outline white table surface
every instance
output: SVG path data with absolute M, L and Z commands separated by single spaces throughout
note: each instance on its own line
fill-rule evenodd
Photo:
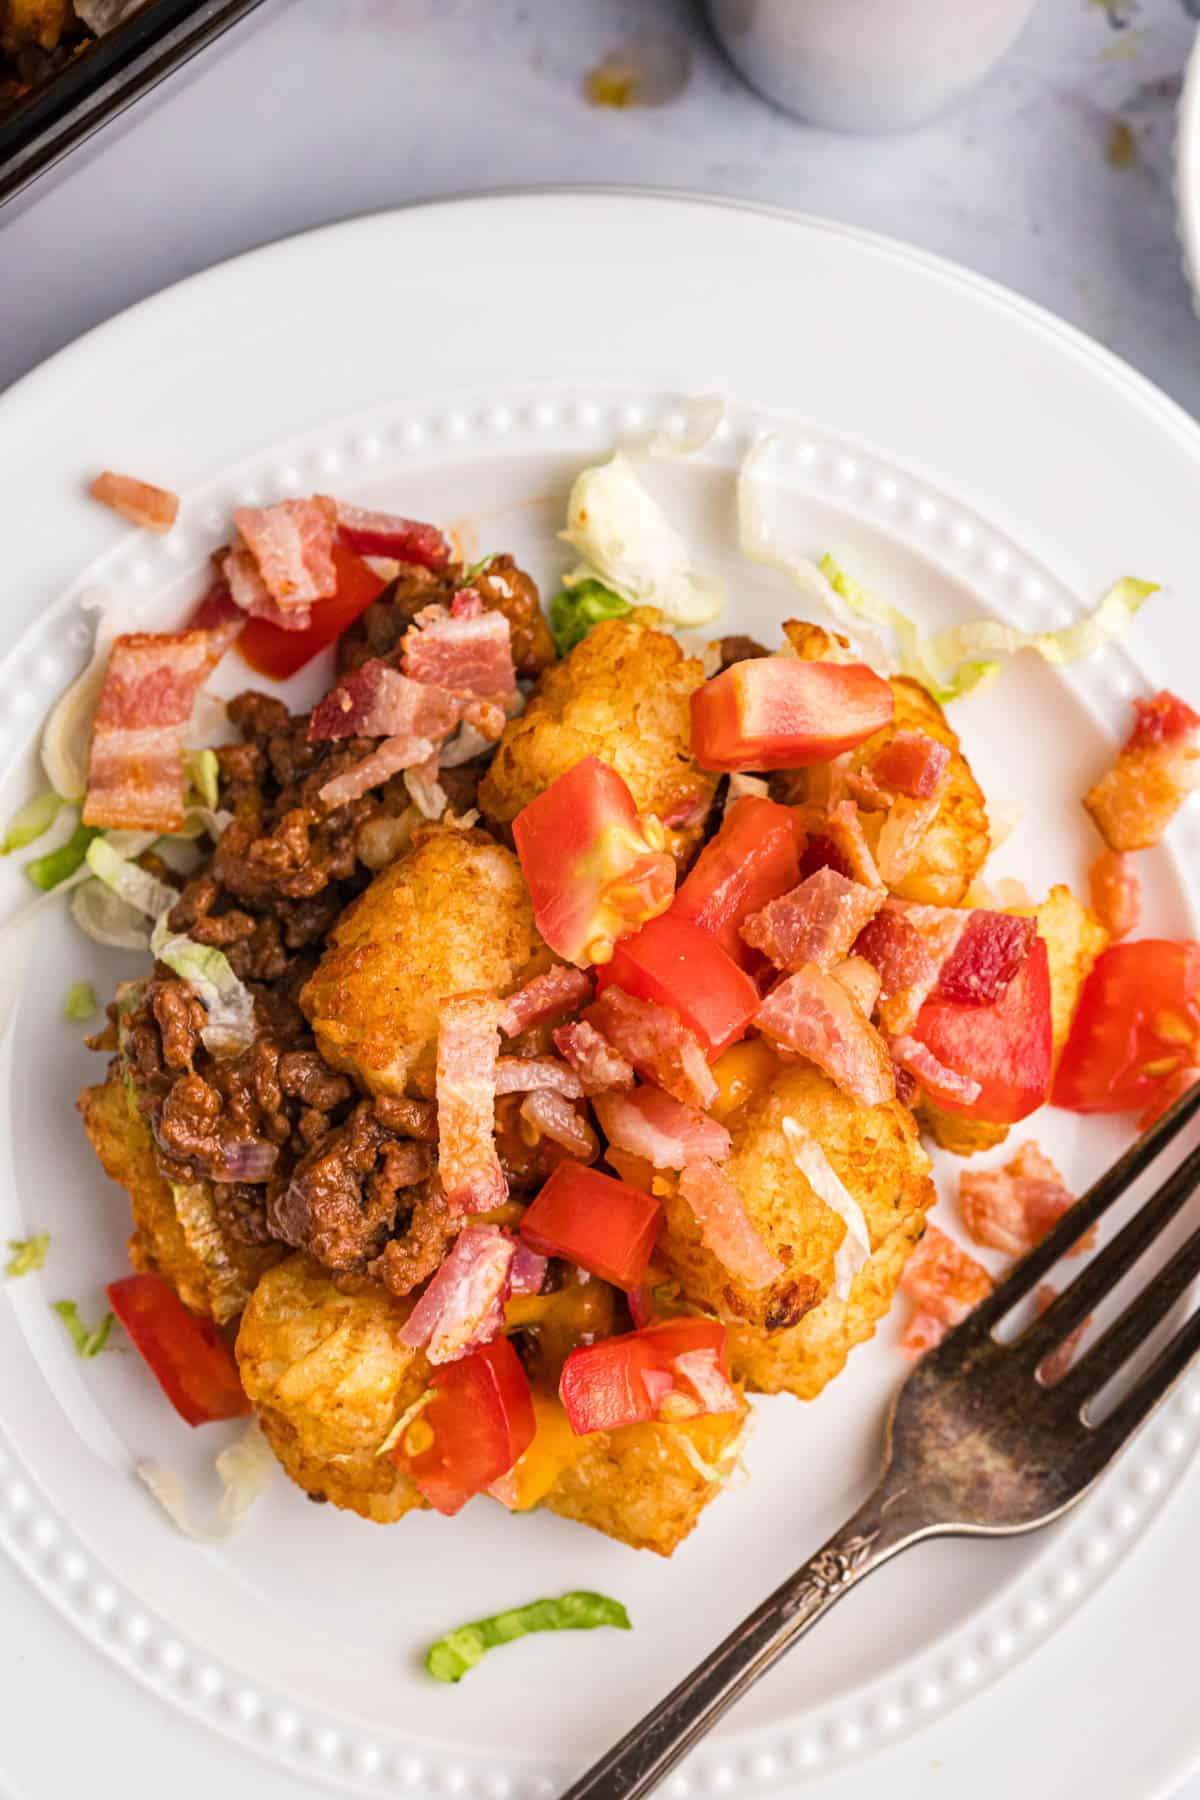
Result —
M 1051 308 L 1127 358 L 1192 412 L 1200 415 L 1200 325 L 1192 314 L 1175 238 L 1170 170 L 1179 75 L 1196 29 L 1175 0 L 1125 0 L 1133 22 L 1115 31 L 1099 0 L 1044 0 L 1019 45 L 972 100 L 945 120 L 903 137 L 863 139 L 812 131 L 762 104 L 724 64 L 686 0 L 267 0 L 258 12 L 0 214 L 0 390 L 86 329 L 165 284 L 259 243 L 357 212 L 468 190 L 549 183 L 620 183 L 676 187 L 783 204 L 897 235 L 988 274 Z M 87 1686 L 90 1718 L 105 1721 L 94 1751 L 99 1790 L 141 1800 L 169 1791 L 173 1800 L 297 1800 L 297 1784 L 178 1719 L 150 1745 L 135 1736 L 134 1714 L 148 1704 L 47 1612 L 27 1637 L 0 1634 L 2 1800 L 61 1800 L 62 1740 L 45 1726 L 50 1682 L 67 1723 L 72 1692 Z M 1086 1612 L 1025 1667 L 888 1759 L 802 1790 L 812 1800 L 864 1800 L 885 1785 L 889 1800 L 963 1795 L 992 1800 L 987 1747 L 1019 1737 L 1029 1680 L 1104 1701 L 1066 1710 L 1059 1744 L 1040 1743 L 1022 1788 L 1035 1800 L 1071 1800 L 1071 1732 L 1102 1728 L 1113 1745 L 1113 1797 L 1144 1800 L 1170 1792 L 1172 1769 L 1122 1699 L 1119 1646 L 1099 1641 Z M 684 95 L 659 110 L 596 111 L 581 99 L 582 74 L 636 26 L 686 35 L 695 57 Z M 1159 1530 L 1112 1578 L 1169 1596 L 1172 1541 L 1200 1487 L 1195 1478 Z M 1165 1605 L 1158 1654 L 1164 1669 L 1187 1656 L 1193 1639 L 1185 1608 Z M 1106 155 L 1119 118 L 1134 131 L 1136 156 L 1120 168 Z M 14 1616 L 20 1578 L 0 1563 L 0 1619 Z M 1196 1778 L 1177 1797 L 1200 1800 Z

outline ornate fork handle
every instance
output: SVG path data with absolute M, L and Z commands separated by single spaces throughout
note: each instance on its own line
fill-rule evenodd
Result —
M 643 1800 L 677 1764 L 702 1734 L 844 1594 L 870 1572 L 925 1533 L 920 1525 L 889 1512 L 889 1495 L 880 1487 L 856 1514 L 804 1565 L 738 1626 L 711 1655 L 563 1795 L 561 1800 Z

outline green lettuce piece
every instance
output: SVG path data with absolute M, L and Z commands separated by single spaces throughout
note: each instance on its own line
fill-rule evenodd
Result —
M 107 1342 L 111 1328 L 115 1321 L 112 1312 L 107 1313 L 96 1327 L 90 1330 L 80 1320 L 76 1303 L 68 1299 L 54 1303 L 51 1308 L 63 1321 L 77 1353 L 81 1358 L 90 1359 L 108 1347 Z
M 43 1267 L 50 1244 L 50 1234 L 43 1232 L 25 1240 L 7 1240 L 7 1248 L 13 1253 L 5 1266 L 5 1275 L 11 1278 L 22 1277 Z
M 461 586 L 468 586 L 483 572 L 494 558 L 497 553 L 489 553 L 463 569 L 461 580 Z
M 605 619 L 624 616 L 632 610 L 632 604 L 596 580 L 585 580 L 576 586 L 559 592 L 551 600 L 549 610 L 550 628 L 560 655 L 565 655 L 587 636 L 594 625 Z
M 5 855 L 27 846 L 44 834 L 57 817 L 65 802 L 63 798 L 52 790 L 47 790 L 22 806 L 11 820 L 0 843 L 0 854 Z
M 601 1594 L 575 1590 L 556 1599 L 544 1599 L 465 1625 L 449 1633 L 431 1646 L 426 1657 L 426 1669 L 436 1680 L 454 1684 L 479 1663 L 486 1651 L 535 1632 L 594 1628 L 606 1626 L 627 1630 L 632 1628 L 625 1606 Z
M 176 890 L 117 852 L 107 840 L 101 837 L 94 840 L 87 846 L 85 859 L 93 874 L 106 886 L 136 910 L 155 919 L 171 910 L 179 896 Z
M 606 463 L 583 469 L 569 494 L 567 527 L 558 535 L 581 555 L 581 563 L 564 576 L 564 586 L 572 590 L 594 580 L 633 604 L 657 607 L 670 628 L 699 626 L 715 618 L 724 601 L 723 581 L 693 568 L 685 541 L 639 479 L 627 457 L 618 451 Z
M 25 873 L 35 886 L 46 891 L 53 889 L 80 869 L 86 858 L 89 847 L 101 835 L 99 829 L 80 824 L 65 843 L 58 848 L 28 862 L 24 866 Z
M 210 748 L 186 751 L 185 761 L 188 778 L 192 790 L 203 806 L 210 810 L 215 810 L 219 803 L 219 760 L 215 751 Z
M 68 989 L 64 1004 L 64 1016 L 69 1020 L 75 1022 L 85 1022 L 94 1017 L 98 1009 L 97 997 L 91 984 L 84 982 L 75 982 Z
M 166 923 L 167 915 L 166 910 L 160 914 L 151 939 L 151 952 L 190 986 L 206 1009 L 208 1020 L 201 1033 L 205 1046 L 215 1055 L 241 1052 L 253 1041 L 255 1028 L 254 1002 L 250 992 L 236 975 L 224 953 L 217 948 L 202 945 L 184 935 L 171 935 Z

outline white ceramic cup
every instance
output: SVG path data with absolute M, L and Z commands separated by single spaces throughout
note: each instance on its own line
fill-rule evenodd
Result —
M 847 131 L 880 132 L 910 128 L 937 114 L 976 84 L 1016 40 L 1036 0 L 707 0 L 713 27 L 733 62 L 749 82 L 781 107 L 815 124 Z

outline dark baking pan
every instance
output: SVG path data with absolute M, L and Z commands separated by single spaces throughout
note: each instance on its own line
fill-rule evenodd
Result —
M 40 84 L 0 118 L 0 206 L 258 5 L 262 0 L 148 0 L 122 24 L 80 51 L 63 69 Z

